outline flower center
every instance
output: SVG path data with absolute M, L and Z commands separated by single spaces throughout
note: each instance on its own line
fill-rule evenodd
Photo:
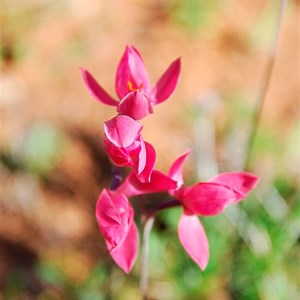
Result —
M 128 88 L 130 92 L 135 91 L 140 91 L 142 89 L 143 85 L 141 82 L 137 88 L 134 88 L 132 82 L 130 81 L 128 81 Z

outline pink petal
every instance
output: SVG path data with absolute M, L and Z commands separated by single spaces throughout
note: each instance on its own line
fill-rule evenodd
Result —
M 113 249 L 110 253 L 110 254 L 115 262 L 122 270 L 128 274 L 131 270 L 133 266 L 137 256 L 138 246 L 138 231 L 136 226 L 134 222 L 132 222 L 127 235 L 125 239 L 122 244 L 118 247 Z
M 149 182 L 151 177 L 152 172 L 155 164 L 156 156 L 156 152 L 153 146 L 149 143 L 145 142 L 141 139 L 141 150 L 138 156 L 133 156 L 131 157 L 136 175 L 141 182 Z
M 259 181 L 259 177 L 254 175 L 254 174 L 243 172 L 230 172 L 226 173 L 223 173 L 218 175 L 210 180 L 208 181 L 211 182 L 218 183 L 229 187 L 233 189 L 238 191 L 246 196 L 248 193 L 256 187 Z M 240 199 L 237 199 L 237 201 L 241 200 L 245 197 L 241 197 Z
M 199 266 L 203 270 L 205 269 L 208 263 L 209 257 L 209 246 L 206 234 L 204 229 L 200 221 L 197 216 L 191 215 L 183 214 L 180 219 L 178 230 L 179 239 L 181 243 L 185 250 L 189 255 Z
M 129 149 L 130 153 L 130 156 L 134 167 L 134 171 L 137 176 L 143 171 L 146 165 L 147 157 L 147 155 L 145 143 L 142 136 L 139 137 L 139 143 L 140 147 L 139 147 L 137 152 L 136 149 L 133 149 L 133 151 L 130 151 L 131 150 L 131 146 Z
M 117 108 L 117 111 L 121 114 L 127 115 L 136 120 L 139 120 L 143 118 L 149 114 L 153 113 L 153 110 L 152 105 L 149 99 L 141 92 L 134 91 L 127 94 L 120 102 Z
M 109 250 L 111 250 L 121 245 L 126 237 L 128 233 L 129 229 L 133 222 L 133 216 L 134 212 L 128 200 L 125 195 L 105 189 L 101 192 L 96 205 L 96 216 L 99 228 L 105 240 Z
M 152 89 L 150 93 L 151 95 L 151 99 L 153 99 L 154 104 L 158 104 L 164 101 L 172 94 L 176 87 L 178 82 L 181 67 L 180 58 L 177 59 L 171 63 L 167 70 L 165 71 L 156 84 Z
M 178 182 L 178 186 L 182 186 L 184 184 L 182 172 L 183 170 L 183 165 L 189 154 L 190 154 L 191 150 L 189 150 L 189 149 L 185 151 L 185 153 L 175 160 L 171 166 L 169 171 L 168 174 L 170 177 Z
M 220 213 L 229 205 L 234 203 L 238 198 L 246 196 L 235 190 L 223 185 L 215 183 L 198 183 L 186 189 L 182 200 L 183 204 L 191 213 L 205 216 L 209 216 L 216 215 Z
M 177 181 L 177 186 L 175 190 L 170 190 L 168 191 L 170 195 L 171 195 L 179 200 L 181 200 L 183 194 L 185 190 L 183 178 L 183 165 L 184 163 L 191 151 L 190 150 L 186 150 L 186 151 L 183 155 L 176 159 L 172 165 L 171 166 L 168 174 L 173 180 Z
M 128 166 L 132 166 L 132 161 L 127 149 L 125 148 L 117 147 L 104 136 L 103 139 L 103 145 L 104 149 L 111 160 L 115 165 L 122 167 Z
M 123 115 L 119 115 L 104 123 L 104 133 L 107 139 L 118 147 L 123 147 L 125 148 L 131 146 L 134 142 L 139 136 L 143 126 L 141 124 L 130 117 Z
M 80 67 L 84 82 L 90 93 L 94 98 L 104 104 L 111 106 L 116 106 L 118 105 L 118 101 L 117 101 L 110 96 L 97 82 L 94 78 L 88 71 L 83 68 L 81 68 Z
M 123 183 L 118 187 L 117 192 L 122 193 L 128 197 L 151 193 L 157 193 L 169 190 L 170 189 L 174 189 L 176 186 L 176 181 L 173 180 L 168 176 L 156 170 L 153 170 L 150 182 L 142 183 L 136 176 L 133 172 L 129 174 Z
M 116 91 L 120 99 L 126 96 L 126 94 L 134 90 L 138 90 L 142 91 L 146 93 L 148 92 L 150 86 L 148 76 L 144 64 L 143 60 L 140 54 L 137 49 L 132 46 L 127 46 L 118 66 L 116 74 L 116 81 L 115 85 L 116 87 Z

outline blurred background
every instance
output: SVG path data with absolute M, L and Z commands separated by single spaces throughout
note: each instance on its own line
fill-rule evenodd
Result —
M 135 45 L 141 52 L 152 83 L 156 81 L 172 60 L 180 56 L 182 60 L 182 71 L 178 88 L 169 100 L 155 107 L 155 113 L 144 120 L 143 137 L 157 148 L 157 168 L 167 172 L 170 163 L 188 148 L 193 148 L 193 154 L 184 170 L 187 183 L 207 179 L 221 171 L 243 170 L 248 150 L 248 142 L 257 100 L 273 37 L 278 13 L 279 1 L 267 0 L 240 1 L 236 0 L 121 0 L 117 1 L 67 0 L 2 0 L 0 12 L 1 37 L 0 102 L 1 130 L 0 167 L 0 299 L 139 299 L 139 258 L 129 277 L 116 267 L 109 256 L 98 230 L 94 214 L 95 203 L 102 188 L 110 185 L 111 165 L 102 148 L 101 142 L 103 122 L 115 115 L 114 109 L 100 104 L 93 100 L 83 85 L 79 67 L 86 67 L 111 94 L 115 96 L 114 83 L 116 67 L 127 44 Z M 299 199 L 300 141 L 299 100 L 300 73 L 299 43 L 300 33 L 300 2 L 290 0 L 283 21 L 274 70 L 251 153 L 250 170 L 261 177 L 260 185 L 243 203 L 228 209 L 220 216 L 201 219 L 206 229 L 210 245 L 210 262 L 204 273 L 191 261 L 178 242 L 177 225 L 181 210 L 177 208 L 159 213 L 151 235 L 150 248 L 150 299 L 164 300 L 197 299 L 300 299 L 300 206 Z

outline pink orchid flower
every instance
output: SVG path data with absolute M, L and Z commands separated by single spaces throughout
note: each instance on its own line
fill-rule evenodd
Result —
M 92 96 L 101 103 L 111 106 L 115 106 L 120 114 L 125 114 L 137 120 L 141 119 L 149 114 L 153 113 L 153 106 L 164 101 L 172 94 L 176 87 L 180 72 L 180 58 L 173 61 L 162 75 L 155 85 L 151 87 L 147 72 L 142 58 L 138 50 L 132 46 L 127 46 L 118 66 L 116 74 L 115 87 L 117 95 L 120 101 L 118 101 L 112 97 L 101 87 L 90 73 L 82 67 L 81 70 L 84 82 Z
M 134 221 L 134 212 L 126 196 L 120 193 L 104 189 L 99 196 L 96 207 L 96 216 L 100 232 L 103 236 L 110 254 L 117 265 L 127 273 L 129 273 L 133 266 L 137 255 L 138 243 L 138 231 Z
M 151 178 L 151 182 L 143 184 L 137 179 L 134 173 L 130 173 L 122 185 L 115 191 L 104 189 L 99 196 L 96 206 L 96 216 L 100 232 L 103 236 L 107 247 L 111 256 L 115 262 L 124 272 L 129 273 L 133 266 L 136 259 L 138 248 L 138 231 L 135 223 L 134 222 L 134 211 L 127 197 L 140 194 L 146 190 L 150 193 L 160 192 L 176 188 L 176 182 L 166 175 L 154 170 Z M 143 190 L 141 192 L 141 185 Z
M 182 174 L 183 165 L 190 152 L 190 150 L 178 158 L 172 165 L 169 171 L 169 175 L 172 179 L 176 180 L 179 186 L 176 190 L 170 190 L 169 193 L 181 202 L 183 206 L 183 213 L 180 219 L 178 229 L 179 239 L 185 250 L 190 256 L 199 266 L 203 271 L 208 264 L 209 254 L 209 247 L 207 237 L 203 227 L 197 215 L 206 216 L 212 216 L 221 213 L 226 207 L 244 199 L 251 190 L 255 188 L 259 180 L 258 177 L 249 173 L 241 172 L 224 173 L 217 176 L 206 182 L 200 182 L 188 187 L 184 186 Z
M 150 144 L 144 141 L 141 134 L 141 131 L 143 127 L 141 124 L 130 117 L 125 115 L 119 115 L 104 123 L 104 148 L 110 158 L 115 165 L 122 167 L 132 167 L 136 175 L 141 182 L 149 182 L 156 159 L 156 153 L 154 147 Z

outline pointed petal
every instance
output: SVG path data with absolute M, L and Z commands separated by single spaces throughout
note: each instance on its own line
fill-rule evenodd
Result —
M 152 105 L 150 101 L 142 92 L 135 91 L 127 94 L 120 102 L 117 108 L 117 111 L 121 114 L 127 115 L 136 120 L 139 120 L 143 118 L 149 114 L 153 113 L 153 110 Z
M 116 92 L 121 100 L 125 95 L 133 90 L 140 90 L 146 93 L 148 92 L 150 86 L 148 76 L 144 64 L 143 60 L 140 54 L 137 49 L 132 46 L 127 46 L 118 66 L 116 74 L 116 83 L 115 81 Z M 131 85 L 131 88 L 128 86 Z
M 182 201 L 184 206 L 192 213 L 201 215 L 205 216 L 209 216 L 216 215 L 220 213 L 229 205 L 234 203 L 238 198 L 246 196 L 235 190 L 223 185 L 215 183 L 198 183 L 186 189 Z
M 118 101 L 117 101 L 110 96 L 97 82 L 94 78 L 88 71 L 83 68 L 80 68 L 84 82 L 90 93 L 96 100 L 104 104 L 111 106 L 116 106 L 118 105 Z
M 181 243 L 185 250 L 189 255 L 199 266 L 203 270 L 205 269 L 208 263 L 209 257 L 209 246 L 206 234 L 204 229 L 200 221 L 197 216 L 191 215 L 183 214 L 180 219 L 178 230 L 179 239 Z
M 122 193 L 128 197 L 151 193 L 157 193 L 169 190 L 170 189 L 174 189 L 176 186 L 176 181 L 173 180 L 168 176 L 156 170 L 153 170 L 150 182 L 142 183 L 136 176 L 133 172 L 129 174 L 123 183 L 118 187 L 117 192 Z
M 229 187 L 233 189 L 238 191 L 246 196 L 248 193 L 256 187 L 259 181 L 259 177 L 253 174 L 244 172 L 229 172 L 227 173 L 223 173 L 218 175 L 210 180 L 208 181 L 211 182 L 218 183 Z M 244 199 L 244 197 L 241 198 L 236 200 L 238 201 Z
M 153 104 L 158 104 L 164 101 L 172 94 L 176 87 L 179 79 L 181 65 L 180 58 L 177 59 L 171 63 L 167 70 L 166 70 L 152 89 L 150 93 L 152 101 L 155 103 Z
M 131 270 L 133 266 L 137 256 L 138 248 L 138 231 L 136 226 L 134 222 L 133 222 L 130 227 L 127 235 L 125 239 L 122 244 L 118 247 L 113 249 L 110 253 L 110 254 L 115 262 L 124 272 L 128 274 Z
M 143 126 L 140 123 L 129 117 L 124 115 L 119 115 L 104 123 L 104 133 L 107 139 L 118 147 L 123 147 L 125 148 L 131 146 L 134 142 L 139 136 Z
M 103 236 L 105 240 L 109 250 L 111 250 L 121 245 L 126 237 L 130 227 L 133 222 L 133 216 L 134 212 L 128 200 L 125 195 L 105 189 L 101 193 L 98 199 L 96 206 L 96 218 L 98 223 L 99 229 Z
M 171 178 L 176 181 L 177 181 L 177 186 L 175 190 L 169 190 L 168 193 L 172 196 L 181 201 L 183 195 L 185 190 L 183 178 L 183 167 L 184 163 L 191 151 L 189 149 L 185 151 L 185 153 L 175 160 L 171 166 L 169 171 L 168 173 Z
M 191 151 L 189 149 L 185 151 L 185 153 L 175 160 L 171 166 L 169 171 L 168 174 L 170 177 L 178 182 L 178 186 L 182 186 L 184 184 L 182 172 L 184 163 Z

